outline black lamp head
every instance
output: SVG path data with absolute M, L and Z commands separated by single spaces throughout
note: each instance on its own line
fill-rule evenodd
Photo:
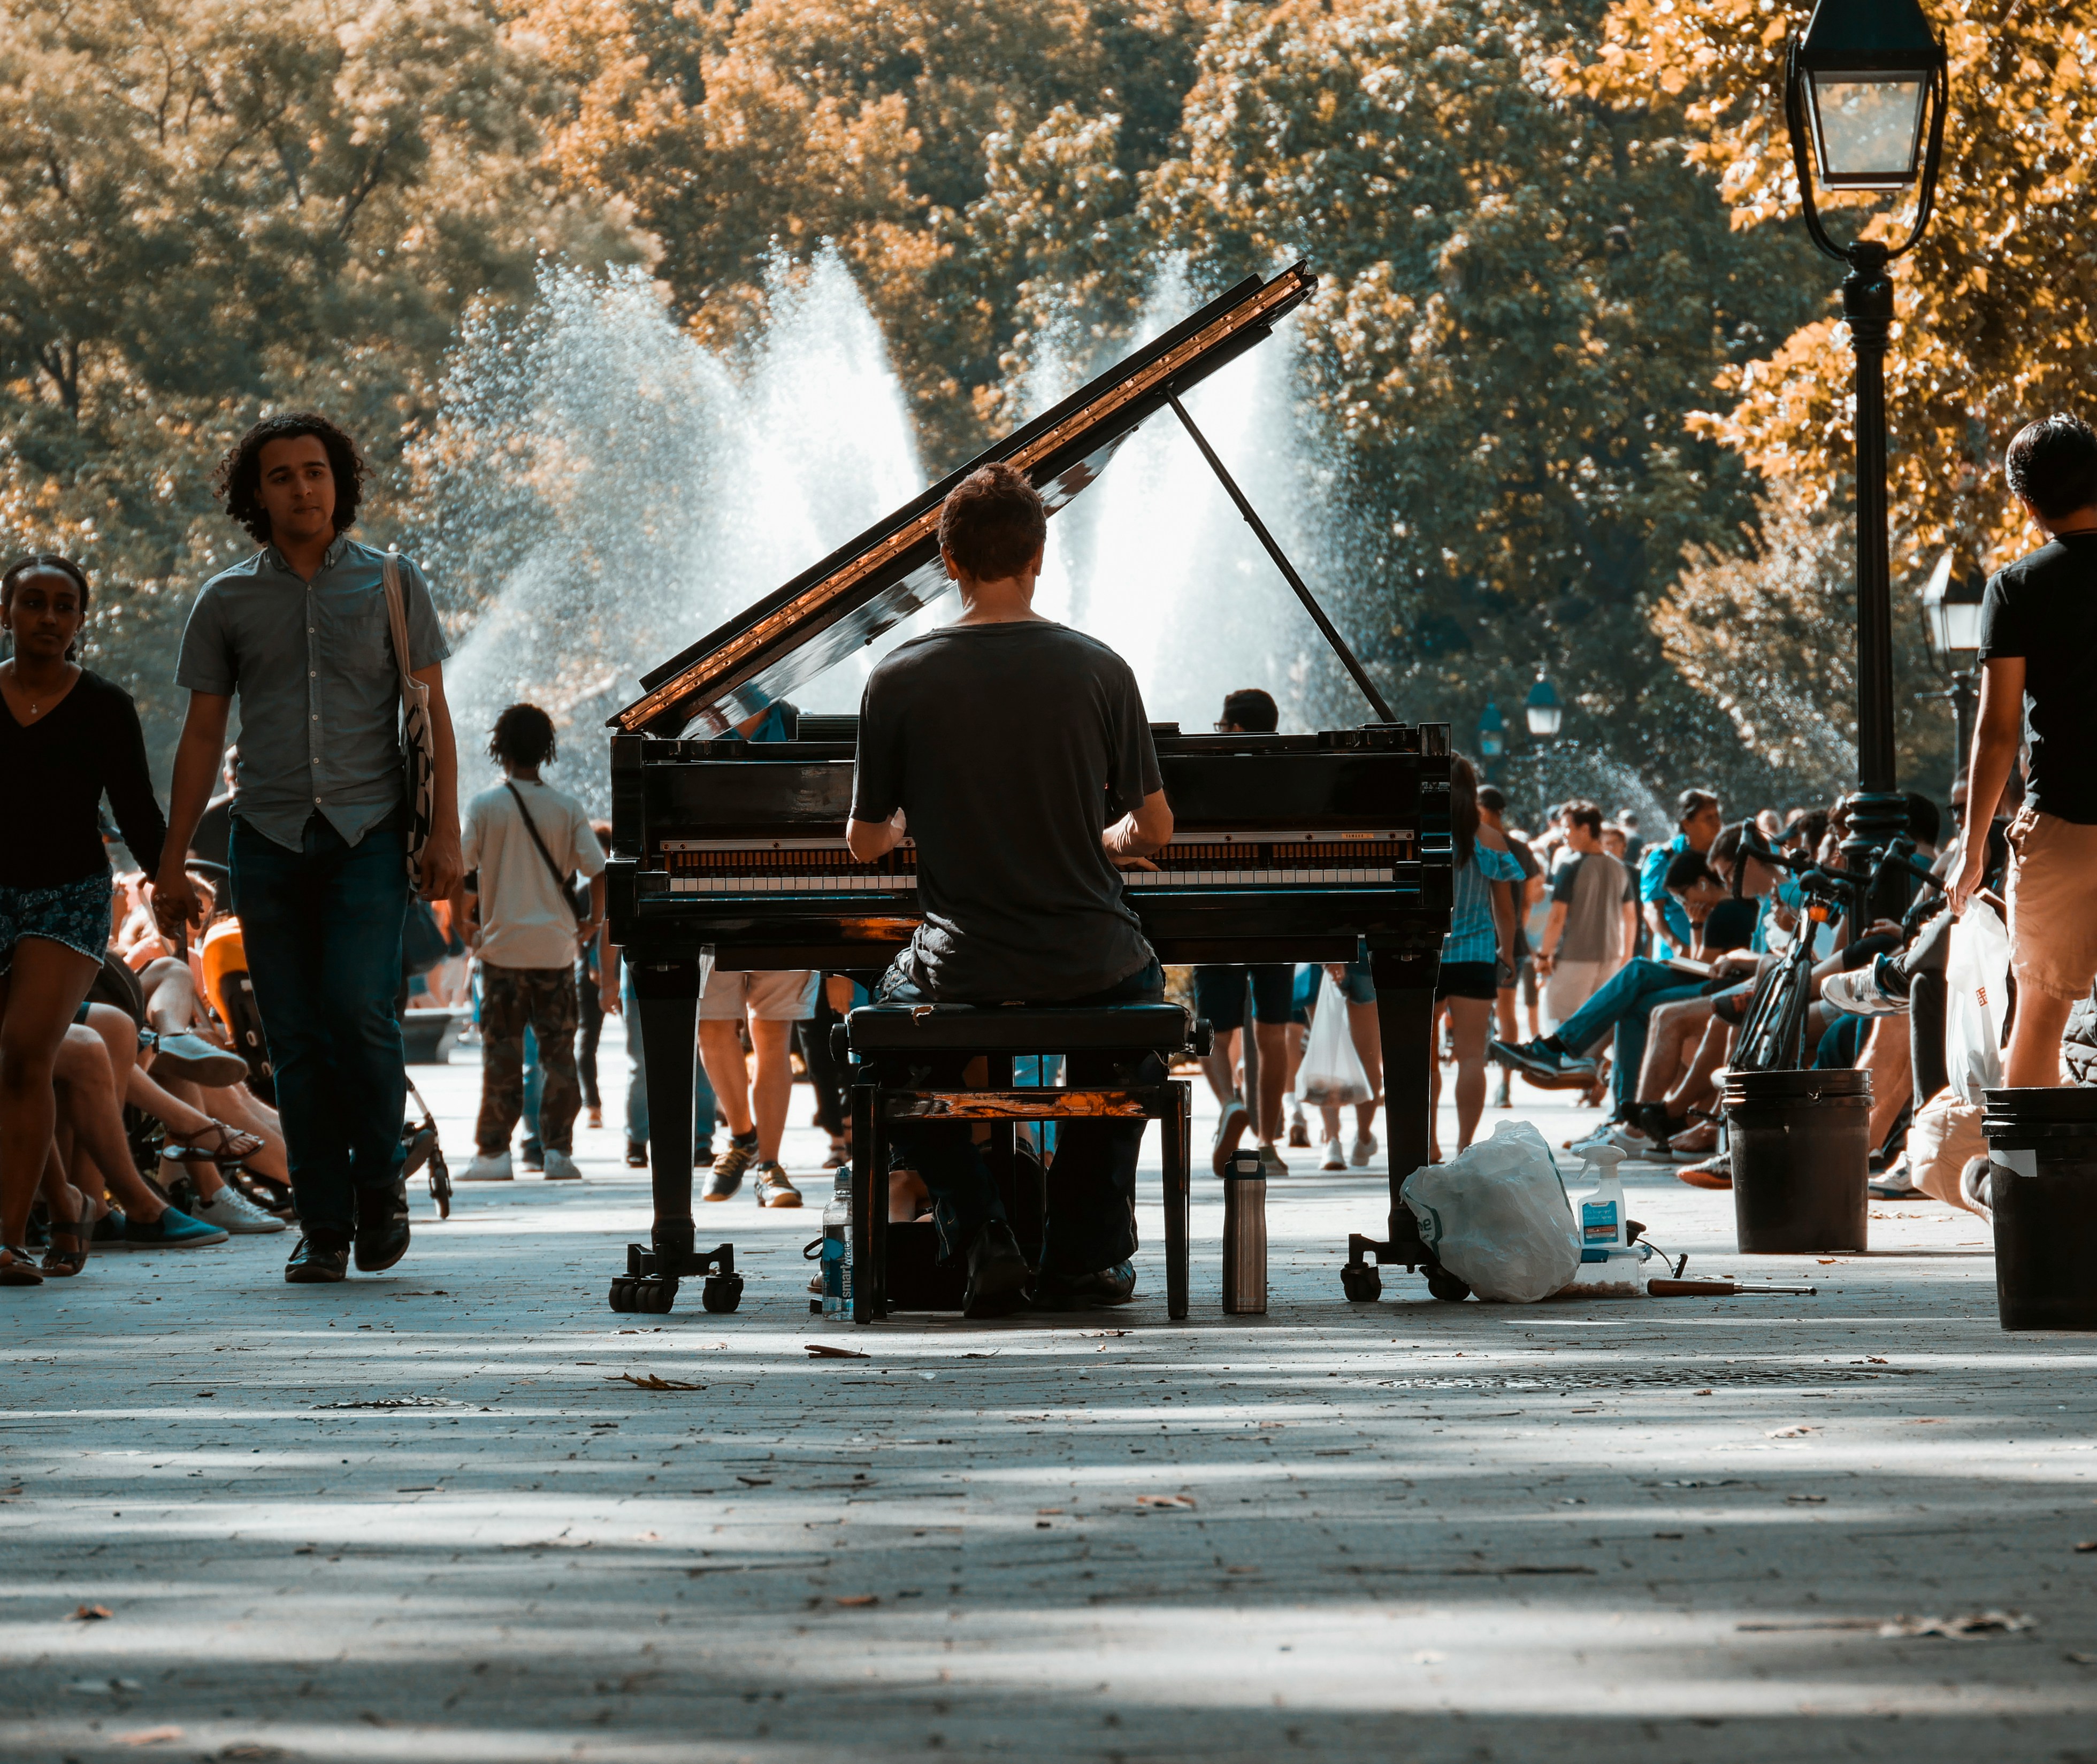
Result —
M 1909 187 L 1922 175 L 1925 120 L 1929 93 L 1946 62 L 1945 46 L 1932 32 L 1918 0 L 1819 0 L 1795 50 L 1794 64 L 1803 86 L 1820 181 L 1829 188 L 1897 190 Z

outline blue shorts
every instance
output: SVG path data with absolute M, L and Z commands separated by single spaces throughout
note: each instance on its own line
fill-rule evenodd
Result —
M 113 878 L 106 870 L 76 881 L 50 887 L 30 888 L 0 887 L 0 974 L 10 971 L 15 946 L 26 936 L 57 943 L 100 964 L 111 939 Z

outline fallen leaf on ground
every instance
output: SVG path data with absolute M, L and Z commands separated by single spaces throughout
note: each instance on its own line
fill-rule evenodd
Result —
M 876 1605 L 880 1602 L 878 1595 L 838 1595 L 833 1602 L 842 1607 L 868 1607 Z
M 2073 1547 L 2076 1553 L 2097 1553 L 2097 1540 L 2089 1540 L 2077 1543 Z
M 1141 1506 L 1185 1509 L 1194 1509 L 1197 1504 L 1193 1497 L 1184 1495 L 1144 1495 L 1137 1496 L 1137 1504 Z
M 1061 1507 L 1037 1508 L 1037 1515 L 1048 1516 L 1062 1514 L 1066 1510 Z
M 132 1746 L 142 1746 L 179 1740 L 184 1736 L 184 1729 L 178 1726 L 167 1725 L 116 1736 L 118 1744 Z
M 1714 1391 L 1710 1389 L 1701 1389 L 1692 1392 L 1692 1395 L 1701 1397 L 1714 1395 Z
M 1825 1504 L 1828 1497 L 1819 1495 L 1791 1495 L 1784 1497 L 1788 1504 Z
M 1878 1633 L 1885 1636 L 1939 1636 L 1961 1638 L 1982 1635 L 2021 1632 L 2036 1627 L 2036 1620 L 2020 1613 L 1993 1609 L 1976 1613 L 1963 1613 L 1948 1617 L 1901 1616 L 1879 1626 Z
M 768 1477 L 753 1477 L 738 1474 L 736 1479 L 748 1486 L 769 1486 L 773 1479 Z
M 71 1616 L 70 1620 L 87 1621 L 97 1621 L 112 1618 L 113 1613 L 105 1605 L 82 1604 L 77 1606 Z
M 291 1755 L 282 1748 L 258 1743 L 238 1743 L 223 1747 L 214 1755 L 215 1758 L 233 1764 L 237 1761 L 241 1764 L 263 1764 L 263 1761 L 279 1760 Z
M 1907 1425 L 1943 1425 L 1946 1418 L 1939 1417 L 1909 1418 Z
M 1793 1425 L 1768 1431 L 1765 1436 L 1775 1439 L 1802 1438 L 1816 1430 L 1813 1425 Z
M 803 1344 L 807 1352 L 812 1357 L 825 1359 L 867 1359 L 871 1356 L 864 1352 L 820 1342 L 809 1342 Z
M 1125 1337 L 1131 1333 L 1130 1330 L 1117 1328 L 1080 1331 L 1080 1336 L 1086 1338 Z
M 693 1391 L 703 1390 L 705 1386 L 700 1384 L 666 1379 L 654 1374 L 638 1375 L 629 1372 L 619 1374 L 606 1381 L 625 1381 L 637 1388 L 652 1391 Z

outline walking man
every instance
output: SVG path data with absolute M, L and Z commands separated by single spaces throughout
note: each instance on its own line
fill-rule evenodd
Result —
M 537 1116 L 545 1179 L 574 1180 L 581 1175 L 572 1158 L 572 1132 L 581 1099 L 576 1044 L 579 1021 L 577 951 L 594 940 L 605 910 L 604 853 L 582 803 L 541 780 L 540 769 L 557 756 L 556 732 L 547 713 L 532 704 L 515 704 L 503 711 L 494 724 L 487 751 L 505 772 L 505 783 L 476 794 L 467 807 L 462 849 L 479 902 L 478 951 L 482 971 L 483 1096 L 475 1131 L 476 1153 L 462 1180 L 511 1180 L 510 1142 L 524 1106 L 524 1037 L 528 1026 L 536 1040 L 543 1079 Z M 578 907 L 570 880 L 578 872 L 589 879 L 589 908 Z
M 1618 966 L 1635 941 L 1637 918 L 1635 884 L 1626 868 L 1601 847 L 1601 812 L 1592 803 L 1575 801 L 1565 806 L 1564 826 L 1572 856 L 1556 870 L 1551 884 L 1551 904 L 1535 958 L 1538 971 L 1548 979 L 1543 1013 L 1553 1031 L 1571 1017 Z
M 304 1229 L 285 1272 L 294 1284 L 344 1280 L 352 1245 L 360 1271 L 382 1272 L 405 1254 L 410 1233 L 401 1160 L 406 1075 L 396 1004 L 409 887 L 399 683 L 381 552 L 347 537 L 360 507 L 366 468 L 352 440 L 325 417 L 302 412 L 270 418 L 251 428 L 220 462 L 213 488 L 260 549 L 204 584 L 186 626 L 176 678 L 190 695 L 173 768 L 170 825 L 155 882 L 155 916 L 170 936 L 200 916 L 183 861 L 224 752 L 229 713 L 237 695 L 242 717 L 229 852 L 233 896 L 273 1066 L 292 1185 Z M 440 666 L 448 652 L 422 572 L 404 558 L 397 561 L 414 677 L 427 685 L 436 750 L 433 821 L 416 878 L 424 899 L 448 898 L 460 882 L 456 758 Z
M 2089 761 L 2097 723 L 2090 687 L 2093 654 L 2097 654 L 2097 433 L 2077 417 L 2060 414 L 2027 425 L 2012 442 L 2004 461 L 2008 485 L 2047 543 L 1998 572 L 1986 584 L 1982 611 L 1981 697 L 1968 772 L 1963 860 L 1950 890 L 1955 910 L 1961 913 L 1981 881 L 1991 821 L 2028 729 L 2029 755 L 2025 802 L 2007 829 L 2011 860 L 2007 889 L 2012 968 L 2019 990 L 2003 1077 L 2008 1087 L 2051 1088 L 2061 1084 L 2060 1044 L 2070 1009 L 2097 978 L 2097 783 Z

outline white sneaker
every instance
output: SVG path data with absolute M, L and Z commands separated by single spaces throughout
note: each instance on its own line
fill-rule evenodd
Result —
M 284 1231 L 285 1221 L 262 1210 L 227 1182 L 208 1201 L 201 1201 L 190 1210 L 192 1217 L 233 1234 L 266 1234 Z
M 1340 1140 L 1336 1137 L 1325 1142 L 1323 1161 L 1320 1168 L 1325 1171 L 1344 1171 L 1347 1166 Z
M 1624 1152 L 1630 1158 L 1653 1161 L 1666 1161 L 1666 1156 L 1644 1131 L 1623 1122 L 1611 1123 L 1577 1142 L 1570 1149 L 1577 1153 L 1589 1145 L 1613 1146 Z
M 1355 1168 L 1366 1168 L 1379 1151 L 1379 1141 L 1373 1133 L 1359 1134 L 1353 1144 L 1349 1157 L 1349 1161 Z
M 548 1148 L 544 1155 L 543 1175 L 546 1180 L 580 1180 L 581 1173 L 569 1153 L 554 1148 Z
M 457 1180 L 464 1182 L 510 1181 L 513 1180 L 511 1154 L 506 1148 L 495 1155 L 477 1154 Z
M 1294 1148 L 1307 1148 L 1311 1143 L 1308 1125 L 1302 1105 L 1293 1093 L 1285 1095 L 1284 1104 L 1288 1126 L 1288 1144 Z
M 1222 1108 L 1212 1140 L 1211 1167 L 1216 1176 L 1222 1177 L 1250 1120 L 1250 1113 L 1242 1101 L 1234 1097 Z

